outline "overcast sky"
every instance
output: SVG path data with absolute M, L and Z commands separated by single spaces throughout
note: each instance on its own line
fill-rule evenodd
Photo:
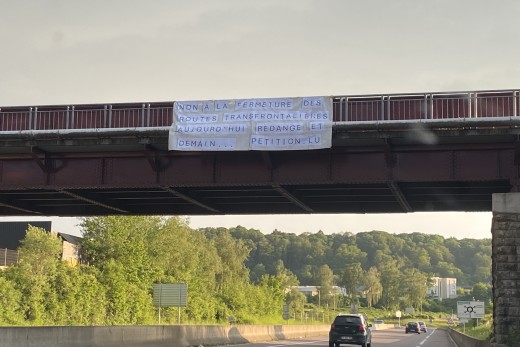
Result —
M 106 0 L 72 1 L 68 0 L 22 1 L 0 0 L 0 106 L 25 105 L 136 102 L 359 94 L 502 89 L 520 88 L 518 29 L 519 1 L 457 0 L 403 0 L 357 1 L 297 0 L 115 1 Z M 268 233 L 275 229 L 288 232 L 317 231 L 331 232 L 381 230 L 392 232 L 422 232 L 476 238 L 490 237 L 491 213 L 413 214 L 404 215 L 285 216 L 281 218 L 248 217 L 191 218 L 193 226 L 243 226 L 256 228 Z M 55 226 L 76 224 L 75 220 L 60 218 Z

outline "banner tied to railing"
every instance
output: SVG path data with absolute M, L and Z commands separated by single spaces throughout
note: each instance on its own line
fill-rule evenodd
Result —
M 169 132 L 169 150 L 190 151 L 233 151 L 256 150 L 270 151 L 291 150 L 305 150 L 331 148 L 332 130 L 332 102 L 331 97 L 316 97 L 284 98 L 250 99 L 174 102 L 174 121 Z

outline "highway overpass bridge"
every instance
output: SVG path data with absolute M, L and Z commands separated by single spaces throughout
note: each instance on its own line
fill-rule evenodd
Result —
M 173 120 L 173 102 L 81 105 L 16 107 L 0 107 L 0 216 L 32 215 L 80 216 L 121 214 L 186 215 L 301 213 L 385 213 L 431 211 L 492 211 L 491 194 L 518 190 L 520 154 L 519 127 L 519 92 L 514 90 L 437 93 L 346 96 L 333 96 L 333 131 L 331 148 L 303 151 L 240 151 L 228 152 L 168 151 L 168 132 Z
M 428 211 L 493 211 L 493 249 L 494 329 L 496 346 L 506 346 L 507 337 L 520 326 L 520 225 L 520 174 L 520 96 L 517 90 L 436 93 L 332 96 L 332 146 L 316 150 L 280 151 L 168 151 L 169 130 L 174 120 L 174 102 L 84 105 L 0 107 L 0 216 L 33 215 L 72 216 L 117 215 L 185 215 L 315 213 L 386 213 Z

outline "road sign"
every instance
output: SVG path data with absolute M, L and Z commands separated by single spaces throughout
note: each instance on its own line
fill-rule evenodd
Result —
M 401 311 L 396 311 L 395 316 L 395 317 L 400 318 L 401 318 L 402 314 Z
M 183 283 L 172 284 L 155 283 L 153 286 L 153 305 L 157 307 L 176 307 L 187 306 L 187 284 Z
M 457 316 L 460 318 L 483 318 L 485 313 L 484 306 L 484 302 L 476 301 L 457 301 Z

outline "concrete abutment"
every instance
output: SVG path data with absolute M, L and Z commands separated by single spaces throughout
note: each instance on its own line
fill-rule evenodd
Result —
M 492 262 L 493 304 L 494 337 L 492 341 L 492 347 L 504 347 L 509 346 L 509 339 L 517 335 L 520 344 L 520 290 L 520 246 L 520 193 L 498 193 L 493 195 L 492 204 L 493 215 L 492 228 Z

